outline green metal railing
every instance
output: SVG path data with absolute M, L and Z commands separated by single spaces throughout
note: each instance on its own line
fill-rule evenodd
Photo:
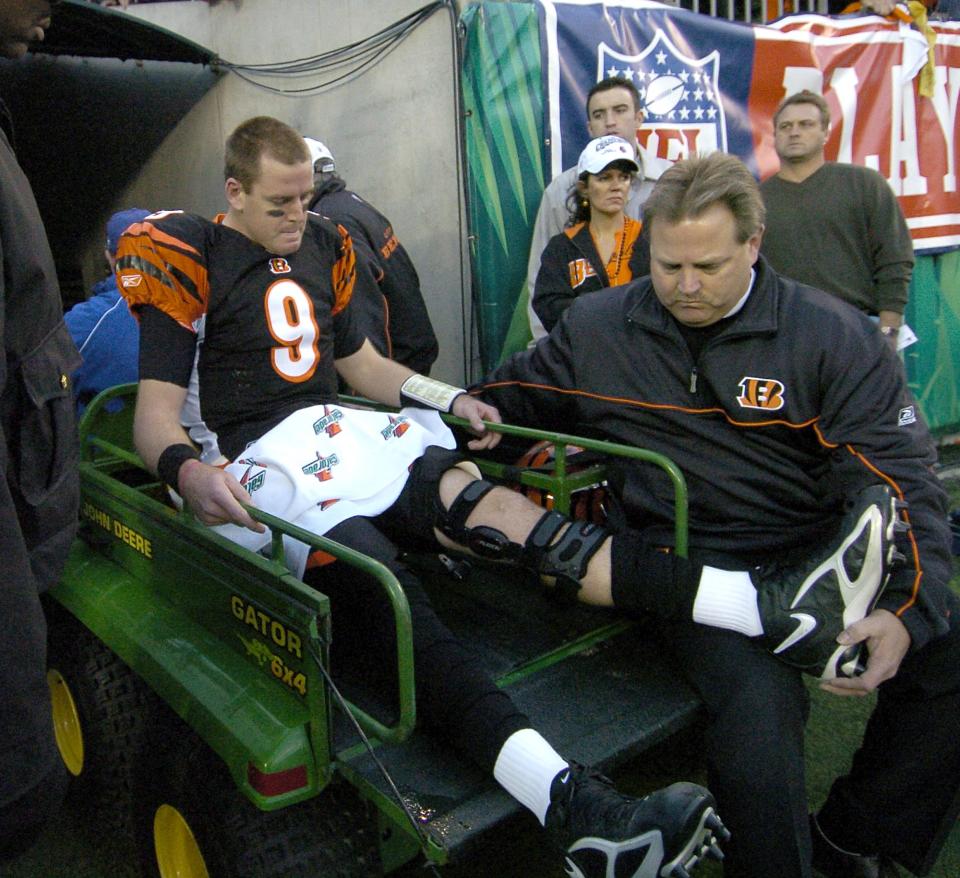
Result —
M 506 424 L 484 422 L 489 430 L 529 440 L 533 443 L 546 441 L 554 445 L 554 457 L 551 471 L 523 470 L 517 474 L 517 480 L 522 484 L 548 491 L 553 495 L 556 509 L 569 515 L 572 494 L 582 488 L 598 484 L 602 481 L 604 469 L 602 464 L 592 465 L 581 472 L 569 473 L 569 446 L 597 452 L 605 456 L 621 457 L 653 464 L 664 470 L 673 485 L 675 516 L 674 532 L 675 552 L 685 558 L 688 552 L 688 495 L 684 476 L 677 466 L 666 456 L 645 449 L 560 433 L 554 433 Z M 477 460 L 481 470 L 499 478 L 513 476 L 517 468 L 511 465 L 491 461 Z M 445 422 L 469 429 L 469 421 L 450 415 L 442 415 Z
M 561 433 L 554 433 L 506 424 L 486 422 L 487 430 L 535 442 L 549 442 L 555 452 L 548 469 L 532 469 L 486 460 L 476 461 L 482 471 L 492 477 L 539 489 L 549 493 L 557 510 L 569 515 L 572 496 L 576 491 L 602 483 L 605 471 L 603 463 L 592 463 L 581 470 L 571 471 L 570 447 L 592 451 L 607 457 L 619 457 L 653 464 L 665 471 L 673 486 L 675 514 L 674 551 L 685 558 L 688 551 L 688 496 L 684 475 L 668 457 L 649 450 Z M 410 735 L 416 723 L 412 638 L 409 607 L 404 592 L 392 572 L 380 562 L 339 543 L 309 531 L 250 505 L 245 505 L 252 518 L 271 529 L 270 560 L 284 567 L 283 537 L 288 536 L 329 554 L 375 578 L 390 600 L 396 627 L 399 716 L 395 723 L 387 726 L 351 702 L 347 701 L 348 708 L 366 733 L 386 742 L 400 742 Z M 109 468 L 119 462 L 147 471 L 139 456 L 117 443 L 130 440 L 134 407 L 128 403 L 135 397 L 136 385 L 123 385 L 104 392 L 89 407 L 81 421 L 81 459 Z M 383 410 L 388 408 L 362 398 L 344 396 L 345 403 Z M 106 411 L 106 404 L 119 397 L 129 401 L 123 410 L 116 414 Z M 442 415 L 443 419 L 452 426 L 469 428 L 469 421 L 450 415 Z M 546 655 L 539 660 L 548 665 L 558 658 Z M 182 514 L 201 528 L 192 514 L 185 509 Z M 605 636 L 618 627 L 615 623 Z

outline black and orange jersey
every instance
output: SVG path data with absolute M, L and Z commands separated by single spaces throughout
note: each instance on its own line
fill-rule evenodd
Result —
M 623 227 L 617 235 L 617 244 L 608 263 L 604 264 L 598 252 L 588 223 L 582 221 L 550 239 L 543 253 L 534 289 L 533 308 L 545 328 L 550 331 L 574 299 L 581 295 L 608 287 L 622 285 L 649 273 L 650 262 L 648 238 L 642 235 L 642 222 L 625 215 Z
M 350 237 L 342 228 L 311 214 L 299 251 L 280 258 L 239 232 L 197 216 L 178 212 L 160 212 L 129 228 L 119 241 L 117 271 L 118 285 L 134 313 L 144 306 L 153 306 L 177 322 L 185 332 L 194 332 L 205 319 L 205 336 L 198 363 L 201 416 L 219 436 L 221 447 L 230 457 L 298 408 L 331 401 L 337 396 L 337 376 L 333 361 L 356 352 L 365 340 L 353 321 L 350 303 L 358 277 Z

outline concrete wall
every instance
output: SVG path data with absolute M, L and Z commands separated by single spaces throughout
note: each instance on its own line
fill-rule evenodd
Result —
M 297 96 L 274 94 L 242 79 L 237 72 L 228 72 L 152 154 L 140 175 L 118 200 L 118 207 L 133 204 L 165 209 L 180 208 L 210 216 L 223 208 L 222 145 L 230 131 L 248 116 L 270 114 L 327 143 L 336 157 L 338 170 L 350 186 L 389 216 L 420 272 L 425 297 L 442 348 L 433 375 L 459 384 L 465 377 L 463 313 L 468 281 L 457 140 L 451 12 L 438 11 L 376 65 L 355 78 L 317 94 Z M 171 2 L 131 5 L 126 11 L 207 47 L 232 64 L 266 64 L 306 58 L 362 40 L 423 6 L 423 0 L 220 0 L 216 2 Z M 347 71 L 343 69 L 289 80 L 244 73 L 259 84 L 286 89 L 311 88 Z

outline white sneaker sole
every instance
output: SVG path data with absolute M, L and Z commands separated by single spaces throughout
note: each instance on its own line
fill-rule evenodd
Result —
M 834 572 L 840 585 L 840 594 L 844 604 L 843 623 L 844 629 L 866 617 L 872 610 L 886 583 L 885 568 L 894 550 L 892 539 L 896 516 L 895 509 L 890 509 L 887 533 L 883 533 L 884 515 L 875 503 L 863 511 L 855 527 L 835 553 L 827 559 L 808 577 L 806 586 L 797 594 L 790 608 L 795 607 L 822 575 L 829 572 Z M 820 675 L 820 680 L 830 680 L 839 676 L 852 677 L 863 670 L 860 660 L 863 644 L 844 646 L 838 644 Z M 849 547 L 860 540 L 868 527 L 870 531 L 866 552 L 857 579 L 849 579 L 843 560 Z M 804 635 L 805 619 L 798 618 L 798 630 L 773 651 L 780 652 Z M 887 540 L 888 558 L 882 556 L 883 536 Z
M 664 862 L 664 849 L 660 830 L 652 829 L 626 840 L 617 842 L 595 837 L 583 837 L 568 848 L 568 854 L 583 850 L 600 851 L 606 858 L 605 878 L 617 878 L 617 861 L 620 855 L 630 851 L 647 848 L 643 862 L 628 878 L 664 878 L 685 873 L 675 871 L 679 865 L 688 872 L 704 860 L 710 858 L 720 860 L 723 856 L 718 846 L 717 833 L 729 835 L 713 808 L 709 806 L 701 816 L 698 825 L 681 851 L 668 862 Z M 571 878 L 587 878 L 584 872 L 567 856 L 565 862 L 565 874 Z

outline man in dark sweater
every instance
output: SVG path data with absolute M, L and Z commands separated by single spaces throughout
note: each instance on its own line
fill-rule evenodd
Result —
M 881 331 L 896 349 L 914 261 L 913 247 L 904 217 L 890 186 L 880 174 L 870 168 L 825 160 L 824 149 L 830 131 L 830 111 L 822 96 L 805 90 L 784 98 L 774 115 L 775 147 L 781 163 L 779 172 L 760 185 L 768 217 L 761 251 L 778 273 L 834 294 L 877 319 Z

